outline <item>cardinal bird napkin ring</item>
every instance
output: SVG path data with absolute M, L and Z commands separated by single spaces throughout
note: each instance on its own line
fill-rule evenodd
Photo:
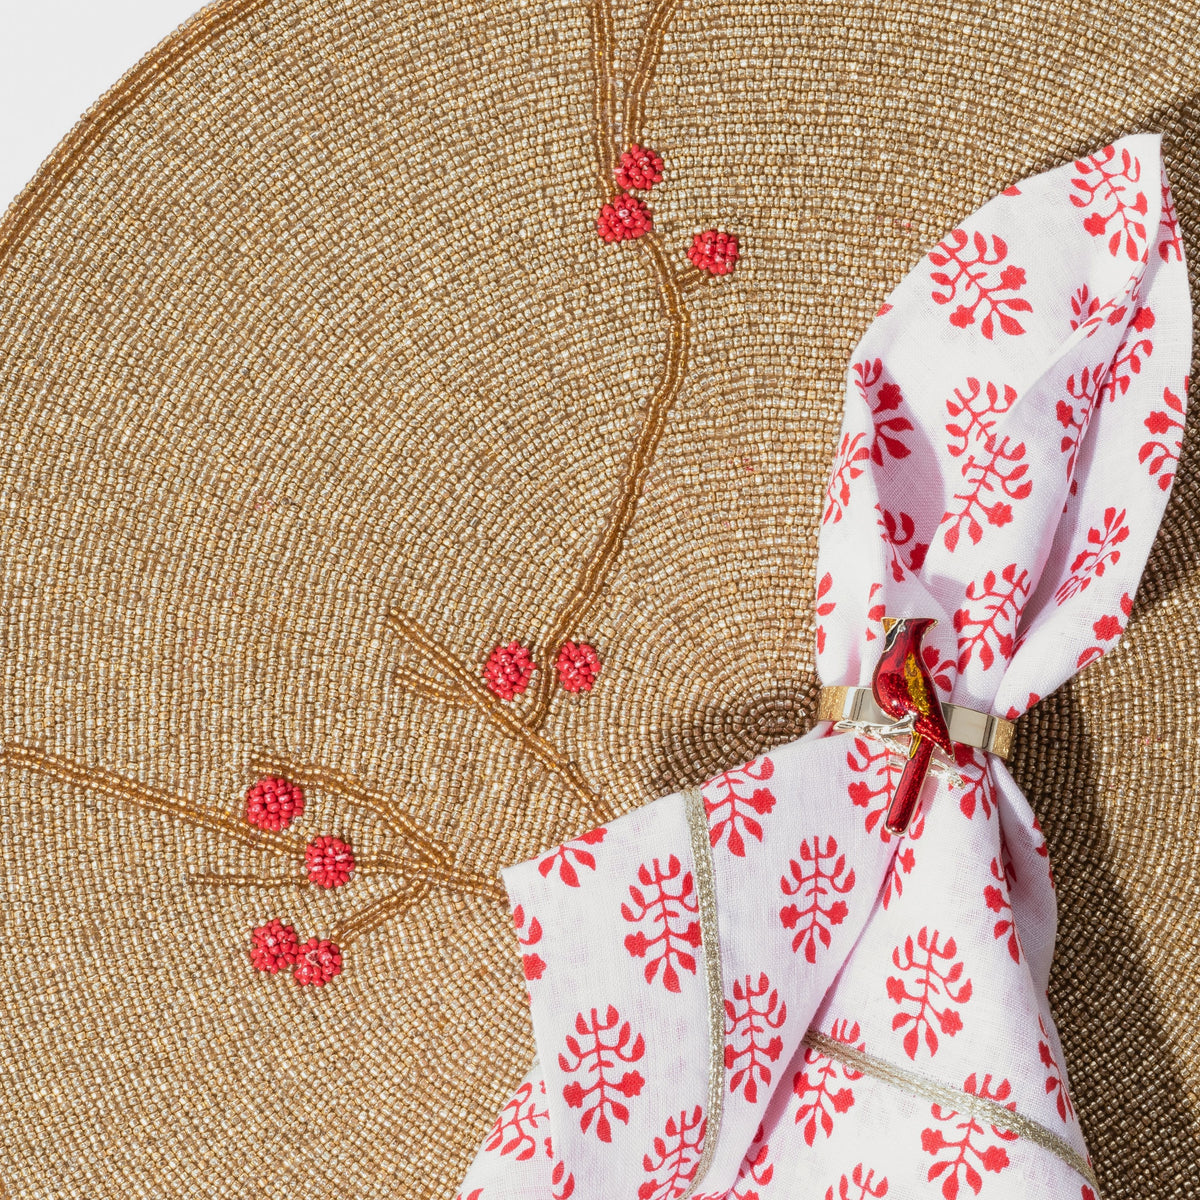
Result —
M 538 1058 L 485 1139 L 460 1191 L 461 1200 L 711 1200 L 1097 1197 L 1095 1181 L 1046 992 L 1057 927 L 1054 880 L 1038 821 L 1005 764 L 1024 711 L 1118 643 L 1171 488 L 1191 355 L 1191 312 L 1183 254 L 1157 136 L 1136 135 L 1006 189 L 942 239 L 894 289 L 853 353 L 847 370 L 844 417 L 822 509 L 815 607 L 821 706 L 812 732 L 692 789 L 669 795 L 504 872 L 522 950 Z

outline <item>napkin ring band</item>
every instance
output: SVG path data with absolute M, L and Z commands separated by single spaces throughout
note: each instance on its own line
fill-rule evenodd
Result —
M 944 703 L 942 707 L 953 742 L 994 754 L 1005 760 L 1011 757 L 1016 725 L 1013 721 L 958 705 Z M 887 727 L 895 724 L 876 704 L 870 687 L 826 686 L 821 689 L 817 715 L 818 720 Z

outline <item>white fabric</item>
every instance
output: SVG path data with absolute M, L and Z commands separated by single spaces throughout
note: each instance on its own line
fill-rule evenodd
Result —
M 903 839 L 887 835 L 881 818 L 902 765 L 876 741 L 824 727 L 707 783 L 703 790 L 713 862 L 724 1007 L 723 1110 L 710 1170 L 694 1179 L 708 1133 L 709 1027 L 697 886 L 683 796 L 673 794 L 506 873 L 522 943 L 540 1060 L 485 1142 L 462 1188 L 462 1200 L 681 1200 L 695 1185 L 704 1200 L 880 1197 L 1090 1197 L 1086 1176 L 1043 1142 L 968 1116 L 969 1094 L 995 1100 L 1086 1157 L 1046 992 L 1057 924 L 1052 875 L 1036 819 L 1003 763 L 981 752 L 959 751 L 962 786 L 931 777 L 915 822 Z M 1165 505 L 1182 425 L 1191 325 L 1186 275 L 1156 137 L 1137 136 L 1005 191 L 948 236 L 899 284 L 856 350 L 849 367 L 844 423 L 823 516 L 818 574 L 818 666 L 824 684 L 867 683 L 881 644 L 883 615 L 938 617 L 925 658 L 945 700 L 1015 717 L 1117 641 Z M 802 1046 L 809 1027 L 955 1091 L 963 1107 L 943 1105 Z

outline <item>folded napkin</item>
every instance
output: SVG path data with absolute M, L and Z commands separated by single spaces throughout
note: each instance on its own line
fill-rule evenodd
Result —
M 462 1200 L 637 1200 L 911 1197 L 1094 1197 L 1096 1190 L 1046 992 L 1057 924 L 1053 879 L 1037 819 L 999 757 L 961 745 L 925 783 L 919 812 L 902 837 L 887 832 L 883 817 L 905 758 L 868 728 L 840 731 L 825 721 L 810 734 L 688 791 L 665 797 L 504 873 L 523 950 L 539 1059 L 496 1121 L 462 1187 Z M 851 358 L 843 424 L 822 516 L 817 597 L 817 664 L 824 685 L 868 685 L 884 641 L 883 617 L 936 617 L 920 655 L 944 702 L 1014 719 L 1119 639 L 1168 495 L 1182 432 L 1191 325 L 1187 278 L 1157 136 L 1139 135 L 1005 190 L 939 243 L 892 293 Z

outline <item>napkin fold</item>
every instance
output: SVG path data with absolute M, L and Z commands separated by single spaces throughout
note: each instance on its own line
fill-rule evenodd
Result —
M 463 1185 L 461 1200 L 773 1200 L 784 1197 L 1072 1197 L 1094 1200 L 1096 1190 L 1046 992 L 1057 924 L 1053 879 L 1038 821 L 1000 758 L 958 746 L 952 775 L 931 775 L 906 835 L 889 835 L 882 818 L 904 760 L 866 730 L 837 731 L 828 724 L 690 791 L 672 794 L 505 872 L 529 988 L 539 1060 L 498 1117 Z M 949 234 L 896 287 L 855 351 L 848 370 L 844 420 L 822 514 L 816 605 L 818 670 L 825 685 L 866 685 L 883 643 L 883 616 L 936 617 L 922 656 L 944 701 L 1014 718 L 1118 642 L 1165 505 L 1182 436 L 1192 326 L 1184 256 L 1156 135 L 1137 135 L 1004 191 Z

